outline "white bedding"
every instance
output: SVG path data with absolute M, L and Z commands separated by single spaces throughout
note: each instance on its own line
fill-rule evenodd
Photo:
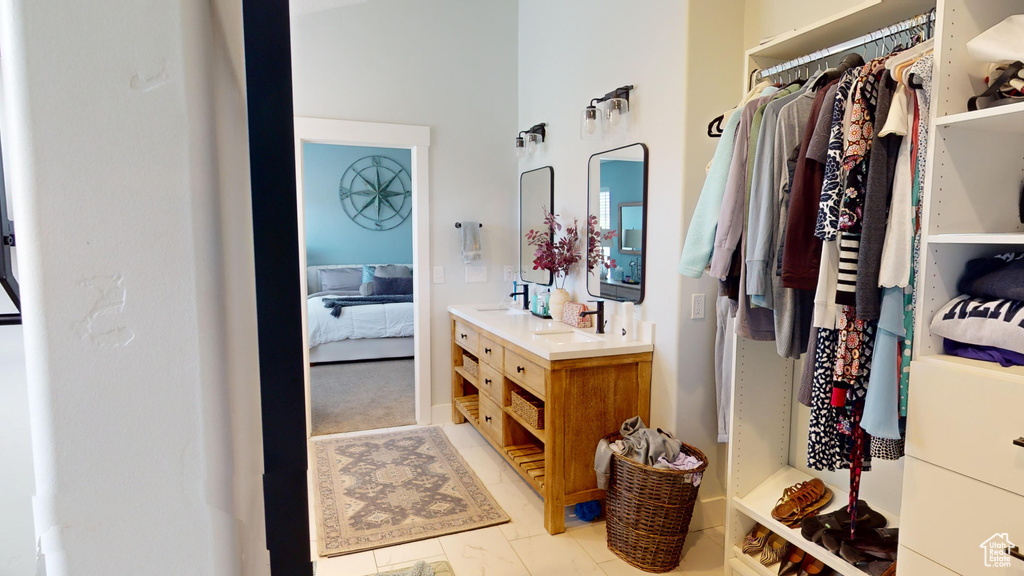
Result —
M 309 344 L 311 348 L 324 343 L 352 339 L 404 337 L 413 336 L 414 332 L 413 311 L 413 303 L 409 302 L 344 307 L 339 318 L 331 317 L 331 309 L 325 307 L 323 301 L 325 297 L 315 296 L 308 299 Z

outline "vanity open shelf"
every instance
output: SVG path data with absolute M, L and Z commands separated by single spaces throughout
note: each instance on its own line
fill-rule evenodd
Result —
M 564 507 L 604 497 L 604 491 L 597 489 L 593 465 L 595 448 L 602 437 L 617 430 L 625 419 L 638 415 L 649 422 L 652 343 L 640 341 L 627 342 L 602 335 L 587 334 L 573 342 L 535 337 L 566 325 L 501 310 L 455 307 L 451 310 L 452 418 L 457 425 L 467 421 L 544 500 L 545 528 L 553 535 L 564 531 Z M 529 404 L 523 412 L 529 416 L 531 407 L 537 410 L 532 420 L 513 410 L 513 394 L 517 394 Z M 465 361 L 477 363 L 477 375 L 464 365 Z

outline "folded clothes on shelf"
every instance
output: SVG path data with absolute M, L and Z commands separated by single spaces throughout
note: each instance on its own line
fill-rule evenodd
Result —
M 966 358 L 993 362 L 997 362 L 1004 367 L 1019 366 L 1024 366 L 1024 355 L 1013 351 L 990 346 L 974 345 L 956 341 L 945 337 L 944 342 L 944 350 L 946 354 Z
M 1014 300 L 1024 300 L 1024 252 L 1010 252 L 968 261 L 956 288 L 960 293 L 975 297 L 992 298 L 1000 298 Z
M 956 297 L 940 309 L 933 318 L 930 327 L 932 334 L 959 342 L 977 346 L 988 346 L 1024 354 L 1024 301 L 996 298 L 973 297 L 969 295 L 962 295 Z

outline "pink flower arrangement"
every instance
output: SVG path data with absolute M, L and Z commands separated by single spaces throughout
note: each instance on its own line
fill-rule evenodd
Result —
M 555 233 L 562 231 L 563 225 L 557 221 L 559 215 L 553 214 L 544 207 L 544 222 L 548 229 L 544 231 L 530 230 L 526 235 L 528 245 L 536 247 L 534 262 L 534 269 L 551 271 L 557 289 L 564 288 L 565 279 L 568 273 L 580 260 L 578 221 L 574 219 L 573 226 L 564 226 L 565 232 L 560 238 L 555 239 Z
M 603 241 L 610 240 L 617 236 L 617 231 L 611 230 L 602 234 L 596 215 L 590 214 L 588 221 L 588 271 L 592 273 L 599 264 L 603 264 L 606 269 L 613 269 L 616 265 L 615 259 L 609 258 L 605 258 L 601 250 L 601 245 Z
M 544 223 L 549 229 L 545 231 L 530 230 L 526 235 L 528 245 L 536 247 L 534 258 L 534 270 L 546 270 L 552 273 L 556 288 L 564 288 L 565 279 L 573 267 L 583 259 L 580 250 L 580 235 L 578 227 L 578 220 L 574 219 L 572 226 L 564 226 L 557 220 L 559 215 L 551 213 L 545 207 L 544 212 Z M 587 262 L 588 272 L 592 273 L 600 262 L 614 268 L 615 260 L 605 259 L 600 249 L 601 242 L 615 237 L 616 231 L 602 233 L 598 225 L 598 218 L 592 214 L 588 220 L 588 253 Z M 564 233 L 559 237 L 554 237 L 564 229 Z

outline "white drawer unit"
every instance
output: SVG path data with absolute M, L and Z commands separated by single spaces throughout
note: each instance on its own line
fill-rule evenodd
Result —
M 957 574 L 942 566 L 907 548 L 900 546 L 898 554 L 898 559 L 897 576 L 957 576 Z
M 1024 560 L 1012 559 L 1008 568 L 990 568 L 985 566 L 985 551 L 982 546 L 993 538 L 1006 538 L 1019 546 L 1024 542 L 1024 497 L 1000 489 L 912 457 L 907 457 L 904 479 L 900 540 L 901 545 L 962 576 L 1024 576 Z M 901 573 L 910 576 L 930 576 L 932 572 L 908 572 L 901 567 Z M 948 452 L 948 458 L 956 458 L 960 455 L 955 449 Z
M 1024 384 L 1016 377 L 980 373 L 938 357 L 915 362 L 912 367 L 907 426 L 906 454 L 1024 496 Z

